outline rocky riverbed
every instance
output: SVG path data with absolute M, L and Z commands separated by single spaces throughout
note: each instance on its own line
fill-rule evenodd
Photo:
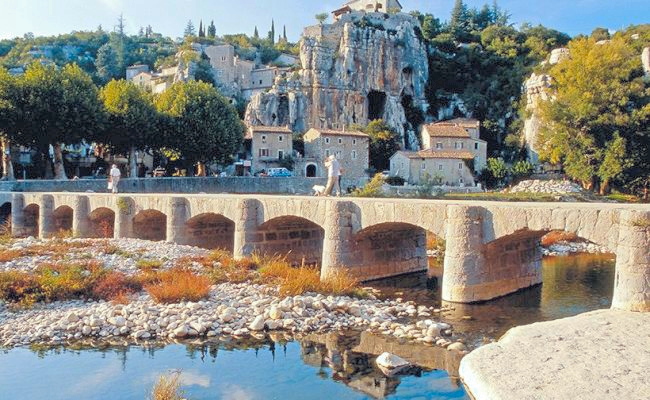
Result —
M 519 193 L 523 192 L 528 193 L 538 193 L 562 195 L 571 194 L 578 194 L 583 192 L 582 188 L 578 185 L 568 180 L 525 180 L 520 182 L 515 186 L 505 191 L 511 193 Z
M 191 338 L 208 338 L 227 336 L 240 338 L 272 331 L 296 334 L 353 330 L 364 330 L 426 345 L 446 347 L 451 350 L 466 350 L 462 339 L 454 336 L 452 326 L 439 320 L 439 315 L 446 310 L 423 306 L 398 299 L 378 300 L 374 289 L 366 288 L 369 297 L 364 299 L 308 293 L 300 296 L 282 297 L 275 286 L 248 283 L 212 285 L 209 297 L 203 301 L 172 304 L 158 304 L 144 291 L 131 297 L 128 305 L 104 301 L 78 300 L 35 305 L 25 310 L 0 302 L 0 347 L 26 346 L 38 344 L 51 345 L 68 344 L 85 340 L 112 340 L 120 338 L 130 343 L 150 341 L 172 341 Z M 104 262 L 105 268 L 112 268 L 128 274 L 137 273 L 136 259 L 153 259 L 164 260 L 163 268 L 171 266 L 174 260 L 190 255 L 203 255 L 205 250 L 187 246 L 122 239 L 124 240 L 97 241 L 91 246 L 80 251 Z M 52 256 L 36 255 L 31 257 L 22 257 L 0 264 L 0 270 L 32 271 L 39 262 L 51 261 Z M 10 244 L 10 249 L 25 249 L 44 242 L 29 238 Z M 108 243 L 113 249 L 113 254 L 102 253 Z
M 565 256 L 571 254 L 583 253 L 596 254 L 601 254 L 612 253 L 609 249 L 603 246 L 588 242 L 572 242 L 562 241 L 546 247 L 542 247 L 542 254 L 545 256 Z

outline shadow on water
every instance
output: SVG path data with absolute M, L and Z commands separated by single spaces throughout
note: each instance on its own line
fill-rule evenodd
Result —
M 0 386 L 4 398 L 37 399 L 65 399 L 74 397 L 88 399 L 145 399 L 158 377 L 171 371 L 179 371 L 183 388 L 190 399 L 224 398 L 249 399 L 311 399 L 332 398 L 343 399 L 386 398 L 397 399 L 419 397 L 446 399 L 467 399 L 458 377 L 458 370 L 461 354 L 439 348 L 405 344 L 366 332 L 360 333 L 349 332 L 345 334 L 308 335 L 294 341 L 282 334 L 270 334 L 264 338 L 243 341 L 221 340 L 164 345 L 150 344 L 145 347 L 129 346 L 108 346 L 97 343 L 71 348 L 16 349 L 0 353 Z M 397 376 L 386 376 L 376 367 L 375 358 L 386 350 L 401 356 L 414 363 L 414 367 Z
M 467 337 L 469 342 L 475 345 L 498 338 L 511 327 L 572 316 L 584 312 L 610 307 L 612 298 L 615 274 L 615 260 L 613 255 L 576 254 L 576 255 L 544 258 L 542 263 L 543 284 L 522 290 L 510 295 L 486 302 L 475 304 L 446 303 L 441 300 L 442 267 L 431 267 L 429 272 L 371 282 L 370 286 L 380 288 L 386 297 L 401 297 L 405 300 L 413 300 L 421 304 L 438 307 L 443 305 L 453 308 L 441 314 L 442 319 L 453 324 L 455 331 Z

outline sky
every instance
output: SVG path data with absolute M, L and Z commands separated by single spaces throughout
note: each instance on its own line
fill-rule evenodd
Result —
M 188 20 L 192 20 L 197 29 L 201 18 L 205 24 L 214 19 L 218 34 L 243 33 L 252 34 L 256 25 L 262 35 L 270 29 L 271 19 L 275 20 L 277 34 L 281 32 L 283 25 L 287 25 L 287 33 L 291 41 L 298 41 L 303 27 L 316 23 L 313 15 L 322 12 L 331 12 L 347 0 L 15 0 L 0 0 L 0 39 L 11 38 L 30 32 L 37 36 L 68 33 L 74 30 L 95 30 L 100 24 L 106 30 L 112 30 L 120 13 L 125 17 L 127 33 L 136 34 L 141 26 L 151 25 L 155 31 L 174 38 L 181 36 Z M 533 1 L 511 0 L 498 0 L 499 6 L 511 14 L 511 21 L 518 25 L 524 22 L 544 25 L 572 35 L 591 32 L 594 27 L 604 27 L 615 31 L 632 24 L 650 23 L 650 0 L 541 0 Z M 406 11 L 417 10 L 431 13 L 442 20 L 448 20 L 454 0 L 400 0 Z M 493 0 L 466 0 L 466 5 L 478 7 Z

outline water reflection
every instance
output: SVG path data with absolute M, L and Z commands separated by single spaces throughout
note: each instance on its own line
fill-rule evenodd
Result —
M 562 318 L 597 309 L 608 308 L 611 304 L 615 273 L 615 260 L 613 255 L 602 255 L 580 254 L 560 257 L 545 257 L 542 263 L 543 275 L 543 284 L 485 303 L 467 305 L 455 303 L 444 304 L 455 309 L 442 314 L 442 318 L 453 323 L 455 331 L 467 336 L 471 344 L 478 345 L 482 342 L 497 339 L 512 327 L 537 322 Z M 432 267 L 428 274 L 386 280 L 375 282 L 371 286 L 380 287 L 386 296 L 398 296 L 432 306 L 444 305 L 440 297 L 440 285 L 442 274 L 442 267 Z
M 293 342 L 281 334 L 246 341 L 218 340 L 207 342 L 190 342 L 165 346 L 154 344 L 144 347 L 108 347 L 98 345 L 76 349 L 67 348 L 15 349 L 0 353 L 0 386 L 3 398 L 38 399 L 67 399 L 73 397 L 88 399 L 144 399 L 159 376 L 170 371 L 180 371 L 181 383 L 191 399 L 213 398 L 262 399 L 272 398 L 291 399 L 314 399 L 407 398 L 420 397 L 444 399 L 467 398 L 458 380 L 459 354 L 442 349 L 401 343 L 365 332 L 361 334 L 350 332 L 346 334 L 309 335 Z M 400 376 L 385 377 L 376 366 L 375 358 L 384 351 L 390 351 L 411 361 L 416 365 Z

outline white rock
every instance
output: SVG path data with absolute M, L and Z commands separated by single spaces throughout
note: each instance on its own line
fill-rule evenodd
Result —
M 377 357 L 376 362 L 377 365 L 382 371 L 386 376 L 392 376 L 398 373 L 404 369 L 410 366 L 409 362 L 402 358 L 393 354 L 386 352 Z
M 265 320 L 263 315 L 258 315 L 253 321 L 253 322 L 249 324 L 249 329 L 252 331 L 262 331 L 264 328 L 265 324 Z

